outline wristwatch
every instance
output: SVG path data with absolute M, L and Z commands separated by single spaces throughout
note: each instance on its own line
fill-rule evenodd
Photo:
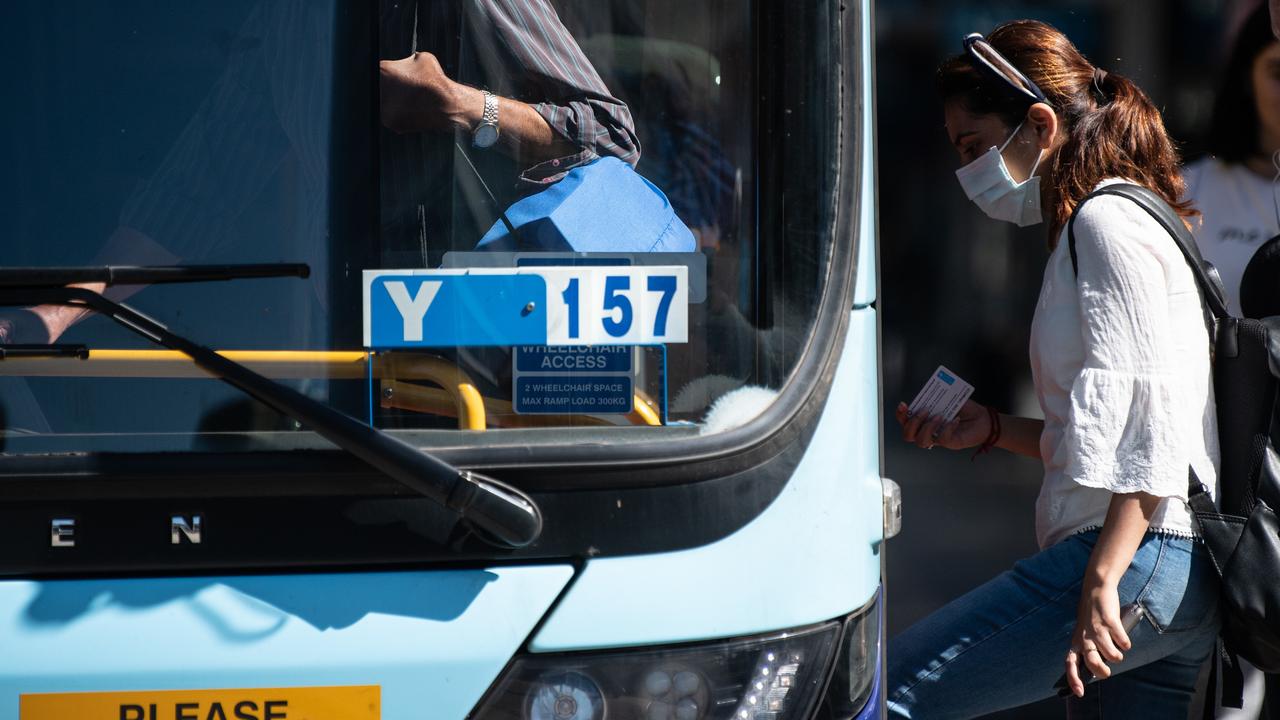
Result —
M 486 90 L 483 91 L 484 99 L 484 109 L 480 123 L 474 128 L 472 142 L 474 147 L 482 149 L 488 148 L 494 145 L 499 137 L 497 96 Z

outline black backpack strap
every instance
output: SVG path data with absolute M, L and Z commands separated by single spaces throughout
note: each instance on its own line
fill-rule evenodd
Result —
M 1210 660 L 1210 670 L 1204 694 L 1202 712 L 1201 716 L 1203 720 L 1214 720 L 1216 717 L 1216 708 L 1218 704 L 1217 679 L 1219 670 L 1216 653 L 1211 653 Z M 1215 640 L 1215 647 L 1217 643 L 1221 640 Z
M 1198 527 L 1206 549 L 1217 576 L 1221 579 L 1225 573 L 1226 557 L 1219 557 L 1215 547 L 1225 547 L 1234 548 L 1243 529 L 1243 524 L 1234 523 L 1220 515 L 1206 487 L 1199 480 L 1192 465 L 1188 464 L 1188 486 L 1186 503 L 1191 512 L 1194 523 Z
M 1240 661 L 1235 652 L 1225 646 L 1221 635 L 1215 642 L 1215 651 L 1212 658 L 1208 689 L 1206 694 L 1203 718 L 1210 720 L 1216 716 L 1216 707 L 1242 708 L 1244 680 Z M 1212 532 L 1213 526 L 1211 521 L 1207 527 L 1205 520 L 1220 517 L 1207 489 L 1199 480 L 1193 468 L 1189 466 L 1188 503 L 1202 535 Z M 1205 537 L 1206 547 L 1219 579 L 1223 576 L 1224 568 L 1213 550 L 1213 544 Z M 1219 685 L 1221 690 L 1220 702 L 1217 690 Z
M 1187 502 L 1193 513 L 1210 515 L 1217 514 L 1218 511 L 1206 488 L 1198 478 L 1193 467 L 1188 466 L 1189 474 L 1187 496 Z
M 1220 637 L 1215 642 L 1215 650 L 1210 657 L 1210 671 L 1202 711 L 1202 720 L 1213 720 L 1217 715 L 1216 711 L 1218 707 L 1241 709 L 1243 705 L 1243 675 L 1238 658 L 1225 647 Z
M 1202 257 L 1194 238 L 1180 217 L 1159 195 L 1144 187 L 1128 183 L 1118 183 L 1105 186 L 1094 191 L 1078 203 L 1068 223 L 1068 239 L 1073 271 L 1078 275 L 1078 264 L 1074 233 L 1074 219 L 1087 200 L 1100 195 L 1114 195 L 1126 198 L 1137 204 L 1157 221 L 1173 238 L 1186 259 L 1201 290 L 1202 298 L 1212 314 L 1219 319 L 1229 316 L 1225 302 L 1225 295 L 1216 272 Z
M 1219 678 L 1221 689 L 1221 703 L 1222 707 L 1241 709 L 1243 705 L 1244 682 L 1243 673 L 1238 656 L 1223 643 L 1221 638 L 1217 641 L 1218 659 L 1222 668 Z

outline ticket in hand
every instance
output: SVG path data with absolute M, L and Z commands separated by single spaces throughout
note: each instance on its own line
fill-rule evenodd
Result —
M 939 366 L 907 408 L 912 416 L 923 414 L 925 418 L 939 416 L 945 422 L 950 422 L 973 393 L 973 387 L 943 366 Z

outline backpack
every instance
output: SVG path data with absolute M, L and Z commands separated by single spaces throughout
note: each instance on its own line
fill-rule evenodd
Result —
M 1226 309 L 1221 283 L 1212 265 L 1204 261 L 1190 232 L 1175 211 L 1154 192 L 1133 184 L 1112 184 L 1094 191 L 1077 205 L 1067 228 L 1073 270 L 1077 268 L 1073 222 L 1083 204 L 1097 195 L 1115 195 L 1132 200 L 1159 222 L 1177 243 L 1192 270 L 1208 313 L 1221 460 L 1217 508 L 1193 470 L 1189 469 L 1188 502 L 1221 583 L 1221 612 L 1223 619 L 1218 650 L 1223 662 L 1223 705 L 1240 708 L 1243 679 L 1235 658 L 1240 656 L 1267 673 L 1280 671 L 1280 522 L 1275 509 L 1280 507 L 1280 384 L 1280 315 L 1261 319 L 1232 317 Z

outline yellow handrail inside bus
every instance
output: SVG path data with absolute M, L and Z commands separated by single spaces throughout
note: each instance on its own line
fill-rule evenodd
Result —
M 382 378 L 382 407 L 399 407 L 387 404 L 388 396 L 395 392 L 388 383 L 405 385 L 409 388 L 418 387 L 407 383 L 397 383 L 386 378 L 427 380 L 438 385 L 446 391 L 455 413 L 439 411 L 432 413 L 447 416 L 457 415 L 460 429 L 486 430 L 486 412 L 485 401 L 468 375 L 449 361 L 429 355 L 393 355 L 376 355 L 375 364 L 376 376 Z
M 637 391 L 634 395 L 632 412 L 627 415 L 628 419 L 633 419 L 633 424 L 643 424 L 651 426 L 660 426 L 662 421 L 658 411 L 654 406 L 653 402 L 642 392 Z
M 572 415 L 548 414 L 515 414 L 512 402 L 493 398 L 480 398 L 488 426 L 503 428 L 553 427 L 574 426 L 607 426 L 615 424 L 606 418 L 584 414 Z M 448 417 L 453 417 L 451 399 L 443 390 L 391 379 L 384 379 L 381 384 L 380 406 Z M 642 393 L 636 392 L 633 398 L 633 410 L 623 415 L 631 425 L 661 426 L 661 418 L 651 401 Z M 483 425 L 475 429 L 485 429 Z
M 211 375 L 199 367 L 184 353 L 171 350 L 142 350 L 90 349 L 88 359 L 61 357 L 8 358 L 0 362 L 0 376 L 51 377 L 70 377 L 207 378 Z M 366 378 L 368 353 L 361 351 L 251 351 L 229 350 L 218 353 L 259 373 L 273 379 L 321 378 L 346 379 Z
M 431 355 L 409 354 L 373 355 L 372 376 L 382 379 L 381 406 L 458 418 L 460 429 L 483 430 L 491 423 L 496 427 L 540 427 L 562 425 L 610 425 L 608 420 L 588 415 L 516 415 L 509 401 L 482 397 L 471 378 L 451 361 Z M 90 349 L 88 359 L 64 357 L 8 358 L 0 361 L 0 376 L 44 377 L 161 378 L 211 378 L 184 353 L 171 350 Z M 272 379 L 326 378 L 331 379 L 365 379 L 369 374 L 369 353 L 364 351 L 226 350 L 218 353 Z M 625 416 L 632 424 L 658 426 L 662 421 L 652 401 L 639 391 L 634 396 L 632 411 Z M 439 386 L 440 390 L 403 381 L 426 381 Z
M 199 367 L 184 353 L 171 350 L 139 350 L 91 349 L 87 359 L 58 357 L 10 358 L 0 361 L 0 376 L 49 377 L 160 378 L 207 378 L 212 376 Z M 365 379 L 368 374 L 369 353 L 362 351 L 249 351 L 227 350 L 218 353 L 270 379 L 328 378 L 333 379 Z M 380 377 L 392 372 L 398 378 L 430 381 L 440 386 L 452 403 L 454 411 L 447 416 L 457 416 L 462 429 L 484 429 L 483 401 L 470 378 L 450 362 L 440 358 L 425 355 L 411 357 L 375 356 L 373 374 Z

